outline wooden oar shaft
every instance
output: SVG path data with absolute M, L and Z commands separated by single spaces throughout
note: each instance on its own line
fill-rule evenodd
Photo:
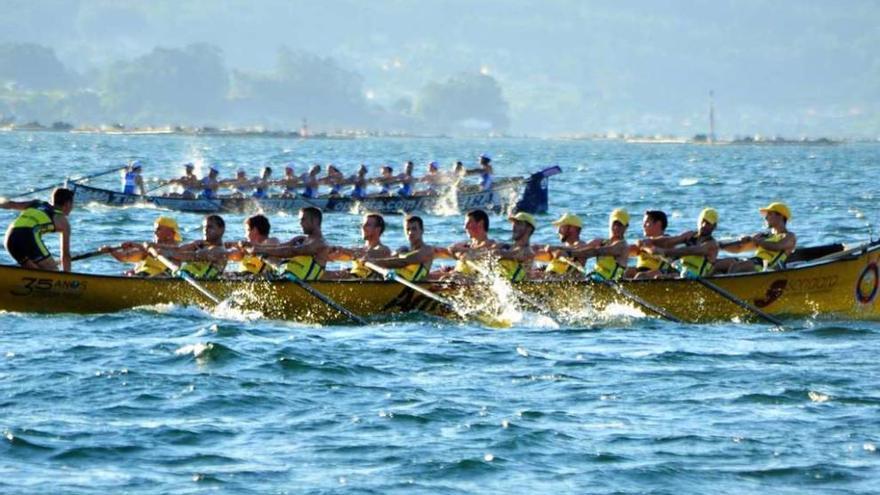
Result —
M 90 252 L 82 253 L 71 257 L 71 261 L 78 261 L 88 259 L 110 253 L 103 251 L 99 250 L 95 250 Z
M 161 255 L 154 247 L 148 248 L 148 253 L 162 263 L 176 275 L 184 280 L 196 289 L 202 294 L 217 305 L 221 304 L 222 301 L 212 293 L 206 289 L 189 274 L 179 269 L 181 268 L 166 257 Z
M 288 272 L 284 274 L 285 278 L 297 285 L 312 296 L 329 306 L 349 319 L 361 325 L 367 325 L 366 321 L 332 299 L 317 290 L 309 284 L 303 281 L 298 277 Z M 276 263 L 272 262 L 265 258 L 261 260 L 277 272 L 280 268 Z
M 650 311 L 670 321 L 678 323 L 684 323 L 681 319 L 660 307 L 653 304 L 634 294 L 623 287 L 620 283 L 609 280 L 603 280 L 602 284 L 610 288 L 625 298 Z M 586 269 L 569 258 L 563 257 L 559 259 L 586 275 L 588 273 Z

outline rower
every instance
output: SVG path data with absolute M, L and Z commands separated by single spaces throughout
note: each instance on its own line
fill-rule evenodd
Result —
M 238 243 L 237 249 L 232 249 L 229 253 L 228 259 L 239 263 L 240 268 L 236 275 L 240 277 L 257 277 L 264 276 L 271 271 L 268 264 L 260 257 L 246 252 L 245 246 L 273 246 L 279 244 L 279 239 L 270 236 L 271 227 L 269 219 L 260 213 L 249 217 L 244 222 L 244 227 L 247 241 L 242 243 Z
M 345 178 L 341 171 L 337 167 L 330 163 L 327 167 L 327 174 L 321 181 L 331 187 L 329 194 L 330 197 L 340 197 L 342 188 L 345 183 Z
M 350 196 L 352 199 L 361 200 L 365 199 L 367 195 L 366 188 L 367 190 L 367 183 L 366 174 L 369 172 L 365 164 L 361 164 L 356 174 L 348 179 L 353 185 L 353 189 Z
M 561 254 L 567 257 L 586 258 L 596 257 L 595 270 L 588 275 L 595 281 L 606 281 L 617 280 L 621 278 L 628 263 L 629 251 L 625 235 L 629 222 L 629 215 L 624 209 L 614 209 L 609 216 L 609 239 L 596 238 L 591 241 L 581 248 L 561 250 L 554 252 L 557 256 Z
M 780 202 L 774 202 L 758 210 L 764 217 L 766 225 L 770 228 L 770 233 L 761 233 L 743 237 L 733 244 L 722 247 L 725 251 L 736 252 L 755 250 L 755 256 L 747 260 L 739 260 L 731 258 L 719 260 L 716 266 L 716 272 L 721 272 L 726 269 L 727 273 L 780 270 L 785 268 L 785 261 L 796 248 L 797 240 L 796 235 L 787 229 L 787 223 L 791 218 L 791 211 L 788 206 Z
M 364 215 L 361 228 L 364 244 L 362 248 L 352 248 L 334 247 L 331 251 L 331 258 L 339 259 L 344 258 L 353 258 L 351 271 L 335 271 L 326 273 L 324 278 L 335 279 L 354 277 L 364 279 L 377 275 L 364 265 L 364 260 L 371 261 L 375 258 L 384 258 L 391 255 L 391 250 L 380 241 L 385 229 L 385 219 L 379 214 L 371 213 Z
M 220 186 L 233 189 L 232 197 L 241 198 L 246 197 L 252 188 L 252 180 L 247 177 L 245 169 L 238 169 L 235 179 L 225 180 L 220 182 Z
M 705 208 L 700 213 L 697 223 L 697 231 L 688 231 L 676 236 L 670 236 L 660 239 L 655 239 L 648 243 L 641 244 L 641 248 L 649 254 L 666 260 L 677 258 L 676 265 L 680 267 L 679 277 L 693 279 L 711 275 L 716 262 L 719 249 L 718 242 L 711 236 L 717 226 L 719 218 L 718 212 L 712 208 Z M 674 247 L 682 244 L 682 247 Z
M 262 169 L 260 177 L 251 182 L 255 190 L 252 197 L 256 199 L 264 199 L 268 197 L 268 193 L 271 182 L 272 168 L 267 166 Z
M 404 228 L 409 244 L 408 249 L 402 248 L 396 252 L 394 256 L 382 258 L 374 258 L 370 261 L 385 268 L 394 269 L 397 276 L 413 282 L 424 280 L 429 274 L 434 258 L 434 247 L 423 242 L 424 225 L 422 218 L 418 216 L 409 216 L 404 218 Z
M 122 178 L 123 182 L 123 194 L 135 194 L 138 190 L 140 195 L 145 195 L 145 190 L 143 178 L 141 175 L 142 169 L 142 162 L 138 160 L 134 160 L 126 168 Z
M 551 224 L 556 226 L 559 238 L 562 244 L 557 246 L 547 245 L 538 248 L 539 251 L 547 255 L 555 250 L 574 249 L 583 247 L 587 244 L 580 239 L 580 234 L 582 230 L 583 224 L 582 220 L 576 215 L 571 213 L 564 213 L 561 217 Z M 551 258 L 542 273 L 533 271 L 532 275 L 536 277 L 568 277 L 580 274 L 572 265 L 557 258 Z M 582 266 L 586 263 L 584 258 L 573 258 L 571 261 Z
M 404 166 L 403 173 L 397 176 L 397 178 L 402 184 L 400 188 L 398 189 L 397 194 L 402 197 L 411 197 L 414 192 L 413 185 L 415 181 L 415 178 L 413 174 L 414 170 L 414 163 L 411 161 L 407 161 Z
M 306 175 L 302 177 L 303 191 L 301 195 L 305 198 L 310 199 L 317 198 L 319 193 L 319 182 L 318 175 L 321 170 L 321 165 L 317 164 L 314 164 Z
M 203 239 L 182 245 L 175 249 L 164 249 L 159 252 L 175 260 L 183 262 L 179 270 L 196 278 L 210 280 L 218 278 L 226 268 L 228 255 L 224 246 L 223 237 L 225 230 L 225 220 L 218 215 L 213 214 L 205 217 L 203 224 Z
M 427 189 L 418 193 L 422 195 L 434 195 L 438 193 L 439 188 L 447 182 L 447 178 L 439 172 L 439 164 L 435 161 L 430 161 L 427 166 L 427 173 L 418 181 L 427 184 Z
M 24 268 L 43 270 L 58 270 L 58 264 L 54 259 L 42 240 L 42 235 L 51 232 L 60 233 L 61 265 L 63 271 L 69 272 L 71 268 L 70 249 L 71 229 L 68 218 L 74 206 L 74 192 L 65 188 L 56 188 L 52 193 L 52 203 L 37 200 L 17 202 L 8 200 L 0 202 L 0 208 L 18 210 L 22 211 L 8 228 L 5 239 L 5 246 L 10 255 Z
M 465 217 L 464 229 L 469 237 L 468 241 L 455 244 L 447 248 L 439 248 L 434 251 L 439 255 L 458 259 L 454 269 L 457 274 L 464 275 L 472 275 L 476 273 L 466 260 L 485 259 L 488 255 L 488 251 L 495 247 L 496 242 L 488 237 L 489 223 L 489 216 L 484 210 L 476 209 L 468 212 Z M 442 276 L 443 272 L 435 274 Z
M 102 246 L 99 250 L 109 254 L 118 261 L 136 264 L 134 268 L 125 272 L 124 275 L 130 277 L 155 278 L 170 277 L 172 273 L 168 267 L 157 259 L 148 254 L 147 248 L 152 247 L 159 249 L 174 249 L 178 247 L 182 239 L 178 223 L 172 218 L 165 216 L 159 216 L 154 223 L 154 238 L 151 244 L 128 241 L 124 242 L 117 248 L 109 246 Z
M 491 156 L 486 153 L 484 153 L 479 156 L 479 164 L 480 168 L 468 170 L 467 175 L 475 174 L 480 176 L 480 180 L 479 187 L 480 191 L 487 191 L 491 189 L 493 184 L 493 168 L 491 164 Z
M 666 246 L 671 247 L 675 244 L 664 244 L 663 241 L 669 237 L 665 232 L 668 225 L 668 218 L 665 212 L 658 210 L 647 210 L 644 215 L 642 224 L 644 237 L 629 246 L 629 256 L 636 256 L 636 267 L 627 268 L 624 274 L 624 278 L 642 279 L 647 278 L 657 278 L 674 272 L 673 268 L 660 257 L 643 248 L 649 246 Z
M 217 196 L 217 192 L 220 186 L 220 182 L 218 181 L 219 169 L 217 165 L 213 165 L 209 167 L 209 174 L 201 179 L 200 183 L 202 190 L 201 197 L 205 199 L 215 199 Z
M 537 223 L 533 215 L 525 212 L 518 212 L 507 219 L 513 224 L 512 235 L 512 244 L 501 244 L 495 246 L 494 253 L 499 257 L 499 266 L 502 277 L 511 282 L 519 282 L 525 279 L 531 269 L 534 257 L 534 252 L 531 247 L 530 242 L 531 236 L 537 227 Z
M 380 169 L 381 176 L 373 181 L 381 183 L 381 189 L 377 195 L 384 196 L 389 196 L 393 195 L 391 188 L 391 184 L 397 179 L 393 175 L 393 169 L 390 165 L 385 165 Z
M 292 197 L 296 195 L 296 188 L 301 182 L 300 178 L 295 175 L 295 172 L 292 161 L 285 168 L 285 174 L 283 178 L 277 181 L 277 184 L 283 188 L 282 197 Z
M 279 275 L 290 274 L 303 281 L 313 281 L 322 278 L 330 249 L 323 236 L 321 227 L 323 214 L 320 209 L 313 207 L 303 207 L 299 212 L 300 224 L 304 235 L 296 236 L 289 241 L 272 246 L 262 245 L 253 246 L 252 253 L 259 255 L 266 255 L 284 259 L 279 269 Z
M 199 187 L 199 180 L 194 173 L 194 166 L 191 162 L 184 165 L 184 174 L 177 178 L 166 181 L 164 185 L 176 185 L 180 187 L 180 192 L 168 194 L 172 197 L 180 197 L 188 199 L 195 198 Z

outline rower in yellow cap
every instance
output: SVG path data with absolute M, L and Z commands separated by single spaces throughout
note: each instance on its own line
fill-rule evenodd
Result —
M 536 260 L 550 260 L 542 271 L 533 271 L 532 277 L 553 278 L 579 276 L 579 272 L 570 264 L 559 258 L 552 258 L 550 254 L 554 251 L 586 247 L 586 243 L 581 240 L 580 236 L 583 226 L 583 222 L 579 216 L 566 212 L 558 219 L 551 223 L 556 226 L 561 245 L 545 245 L 534 248 L 536 252 Z M 570 260 L 581 266 L 585 265 L 586 258 L 574 258 Z
M 598 281 L 604 281 L 617 280 L 621 278 L 627 266 L 629 255 L 629 251 L 625 235 L 630 219 L 629 214 L 623 209 L 614 209 L 609 216 L 609 237 L 605 239 L 598 238 L 591 241 L 583 248 L 569 249 L 553 252 L 557 256 L 565 256 L 569 258 L 596 258 L 594 271 L 589 274 L 591 278 Z
M 110 254 L 113 258 L 121 262 L 136 264 L 134 268 L 123 273 L 125 276 L 150 278 L 155 277 L 171 277 L 171 272 L 163 263 L 148 254 L 144 243 L 127 241 L 122 243 L 119 247 L 101 246 L 100 251 Z M 146 245 L 157 249 L 176 248 L 180 243 L 182 238 L 178 224 L 175 219 L 165 216 L 159 216 L 154 223 L 154 237 L 153 242 Z
M 777 270 L 784 269 L 786 260 L 796 248 L 797 242 L 796 235 L 787 229 L 787 223 L 792 217 L 790 208 L 782 202 L 774 202 L 758 210 L 764 216 L 765 222 L 770 231 L 743 237 L 733 244 L 723 247 L 724 250 L 732 252 L 755 251 L 755 256 L 746 260 L 720 260 L 715 272 L 720 272 L 722 268 L 726 268 L 728 273 Z
M 534 257 L 530 242 L 531 237 L 537 227 L 537 222 L 534 216 L 525 212 L 519 212 L 507 218 L 513 224 L 512 235 L 513 244 L 498 244 L 493 251 L 498 256 L 501 275 L 505 279 L 512 282 L 518 282 L 524 280 L 530 272 Z
M 645 251 L 668 262 L 672 259 L 676 259 L 676 264 L 679 269 L 679 276 L 683 278 L 698 278 L 707 276 L 711 274 L 718 255 L 719 245 L 712 235 L 717 226 L 719 219 L 717 210 L 710 208 L 705 208 L 699 214 L 696 231 L 687 231 L 677 236 L 671 236 L 653 241 L 643 246 Z

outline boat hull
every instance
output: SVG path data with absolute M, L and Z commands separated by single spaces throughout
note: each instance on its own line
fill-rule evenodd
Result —
M 820 317 L 860 320 L 879 320 L 880 316 L 877 305 L 879 247 L 875 244 L 837 258 L 781 271 L 709 278 L 711 282 L 772 315 L 791 318 Z M 40 271 L 0 265 L 0 310 L 19 312 L 70 313 L 107 313 L 143 306 L 170 304 L 212 306 L 211 302 L 184 281 L 177 279 L 143 279 L 112 276 Z M 269 318 L 318 323 L 342 321 L 343 317 L 289 281 L 223 281 L 202 281 L 207 289 L 221 298 L 230 300 L 243 310 L 256 311 Z M 688 322 L 704 322 L 730 320 L 755 320 L 755 316 L 693 280 L 647 280 L 621 282 L 626 290 Z M 434 301 L 391 281 L 376 280 L 314 281 L 313 287 L 356 314 L 365 317 L 381 317 L 402 312 L 417 311 L 442 315 L 447 311 Z M 601 311 L 611 303 L 637 306 L 607 286 L 584 280 L 567 281 L 532 281 L 516 284 L 514 293 L 520 291 L 539 301 L 549 315 L 577 317 Z M 424 283 L 426 289 L 461 302 L 464 306 L 489 305 L 489 309 L 508 307 L 517 301 L 499 299 L 483 284 L 435 283 Z

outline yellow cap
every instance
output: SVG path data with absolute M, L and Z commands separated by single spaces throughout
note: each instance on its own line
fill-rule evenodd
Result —
M 788 206 L 783 203 L 779 202 L 773 202 L 767 206 L 758 210 L 762 213 L 766 215 L 766 213 L 771 212 L 775 212 L 783 216 L 787 220 L 791 220 L 791 211 Z
M 583 223 L 581 219 L 576 215 L 571 213 L 566 212 L 557 220 L 552 222 L 553 225 L 560 226 L 566 225 L 581 228 L 583 227 Z
M 609 219 L 609 223 L 611 224 L 616 221 L 617 221 L 624 225 L 628 227 L 630 218 L 628 213 L 623 209 L 616 209 L 611 212 Z
M 537 229 L 537 224 L 536 220 L 534 216 L 528 213 L 524 212 L 519 212 L 509 217 L 509 221 L 522 221 L 527 223 L 531 225 L 533 229 Z
M 154 224 L 154 227 L 158 227 L 160 226 L 172 229 L 174 232 L 174 237 L 175 241 L 180 242 L 182 239 L 180 232 L 179 227 L 176 221 L 172 218 L 164 216 L 160 216 L 162 217 L 157 218 Z
M 717 211 L 713 208 L 705 208 L 700 213 L 698 221 L 698 225 L 702 224 L 703 221 L 706 221 L 714 225 L 717 225 L 719 219 L 719 215 Z

